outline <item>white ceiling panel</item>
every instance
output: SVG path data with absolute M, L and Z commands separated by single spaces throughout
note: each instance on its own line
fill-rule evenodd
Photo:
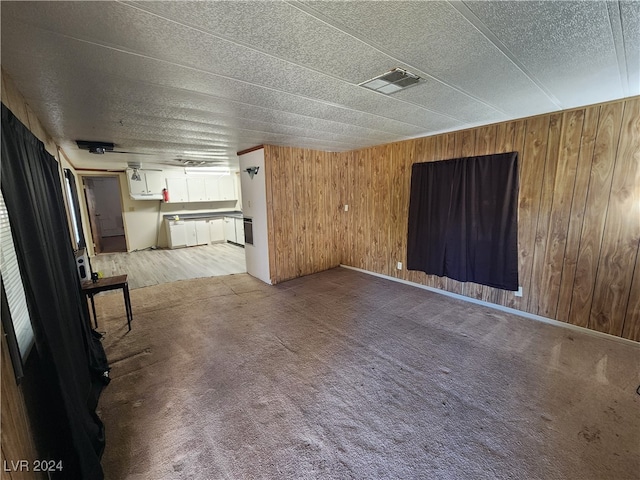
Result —
M 521 115 L 524 109 L 528 114 L 556 108 L 551 99 L 506 56 L 448 2 L 304 2 L 310 11 L 340 27 L 348 29 L 361 38 L 366 38 L 383 51 L 407 64 L 416 73 L 429 75 L 470 95 L 501 111 L 514 115 Z M 503 89 L 496 89 L 496 78 L 500 79 Z M 460 102 L 460 99 L 448 98 L 448 102 Z M 514 104 L 513 99 L 520 100 Z
M 525 67 L 527 71 L 558 98 L 564 108 L 621 98 L 623 93 L 616 53 L 616 47 L 612 33 L 606 2 L 574 1 L 528 1 L 524 2 L 465 2 L 476 15 Z
M 236 162 L 235 151 L 263 143 L 342 151 L 640 94 L 640 3 L 636 1 L 607 2 L 427 1 L 364 2 L 360 1 L 310 2 L 288 1 L 142 2 L 1 2 L 2 68 L 10 75 L 45 126 L 78 164 L 105 161 L 73 147 L 74 139 L 111 141 L 128 151 L 151 151 L 155 160 L 176 158 L 182 151 L 222 149 L 231 163 Z M 358 84 L 398 66 L 427 79 L 419 85 L 389 96 L 361 88 Z

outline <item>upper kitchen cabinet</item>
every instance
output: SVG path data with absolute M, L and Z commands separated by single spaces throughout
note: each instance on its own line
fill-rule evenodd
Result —
M 166 179 L 169 198 L 169 202 L 194 202 L 237 201 L 237 197 L 235 179 L 233 175 L 221 175 L 219 176 L 213 175 L 201 176 L 191 176 L 171 178 Z
M 218 182 L 219 192 L 219 200 L 237 200 L 236 188 L 235 187 L 234 176 L 230 175 L 219 176 Z
M 209 200 L 206 194 L 205 183 L 205 179 L 201 177 L 192 177 L 186 179 L 187 184 L 188 202 L 201 202 Z
M 130 195 L 135 200 L 162 200 L 162 190 L 164 187 L 164 176 L 162 172 L 158 171 L 150 171 L 138 170 L 137 175 L 134 175 L 134 170 L 128 169 L 126 172 Z M 140 178 L 138 180 L 133 180 L 132 177 Z
M 204 178 L 205 186 L 206 200 L 211 201 L 218 201 L 237 200 L 237 197 L 234 179 L 233 175 L 223 175 L 221 176 L 211 176 Z
M 166 182 L 168 193 L 168 201 L 173 203 L 178 202 L 188 202 L 189 198 L 187 184 L 187 179 L 183 177 L 184 178 L 167 178 Z

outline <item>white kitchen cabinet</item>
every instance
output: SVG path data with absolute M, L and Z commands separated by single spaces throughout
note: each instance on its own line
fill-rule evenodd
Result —
M 193 246 L 197 245 L 196 221 L 184 221 L 185 226 L 186 238 L 186 246 Z
M 158 200 L 162 199 L 162 190 L 164 187 L 164 176 L 162 172 L 148 171 L 138 171 L 141 180 L 132 180 L 133 170 L 129 169 L 126 172 L 130 195 L 135 200 Z
M 231 217 L 224 217 L 223 222 L 224 220 L 224 232 L 225 240 L 236 243 L 236 237 L 235 218 Z
M 184 221 L 166 220 L 167 232 L 168 244 L 169 248 L 174 248 L 185 247 L 187 244 L 187 240 L 185 223 Z
M 223 175 L 218 178 L 219 198 L 221 200 L 237 200 L 237 198 L 234 179 L 232 175 Z
M 224 218 L 215 218 L 209 220 L 209 234 L 211 243 L 217 243 L 226 241 L 225 240 L 224 223 Z
M 207 220 L 198 220 L 193 223 L 195 223 L 196 233 L 196 237 L 197 245 L 206 245 L 210 243 L 210 239 L 209 226 Z
M 187 178 L 167 178 L 166 181 L 169 198 L 169 203 L 184 202 L 189 202 L 188 194 L 187 183 Z
M 207 201 L 219 201 L 219 190 L 218 181 L 217 177 L 209 176 L 204 179 L 205 195 Z
M 243 219 L 241 218 L 235 218 L 236 239 L 236 243 L 243 245 L 245 244 L 244 233 L 244 226 Z
M 206 196 L 205 185 L 205 179 L 200 177 L 196 177 L 192 178 L 188 178 L 186 179 L 188 195 L 188 202 L 201 202 L 207 200 Z

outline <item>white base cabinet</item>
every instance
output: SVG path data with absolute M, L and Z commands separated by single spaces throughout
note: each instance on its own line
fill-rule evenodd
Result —
M 169 248 L 176 248 L 183 247 L 187 246 L 187 239 L 185 221 L 166 220 L 167 230 L 167 235 Z
M 208 221 L 204 220 L 199 220 L 194 222 L 196 230 L 196 237 L 197 245 L 206 245 L 210 243 L 210 238 Z
M 224 236 L 226 241 L 236 242 L 235 218 L 231 217 L 224 217 Z
M 241 245 L 245 245 L 244 230 L 244 226 L 243 219 L 235 218 L 236 242 L 237 243 Z
M 197 245 L 196 222 L 192 221 L 185 221 L 186 238 L 187 246 L 193 246 Z
M 209 227 L 210 243 L 218 243 L 225 242 L 224 223 L 224 218 L 217 218 L 209 220 Z
M 214 243 L 229 241 L 237 244 L 244 245 L 244 231 L 242 219 L 231 217 L 223 217 L 206 220 L 166 220 L 166 226 L 168 243 L 168 247 L 172 249 L 188 246 L 203 245 Z

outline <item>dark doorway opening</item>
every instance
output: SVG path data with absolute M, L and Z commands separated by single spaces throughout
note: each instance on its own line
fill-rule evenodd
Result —
M 94 245 L 95 254 L 104 253 L 127 252 L 127 245 L 123 221 L 123 216 L 119 178 L 112 176 L 85 176 L 83 180 L 88 213 Z

